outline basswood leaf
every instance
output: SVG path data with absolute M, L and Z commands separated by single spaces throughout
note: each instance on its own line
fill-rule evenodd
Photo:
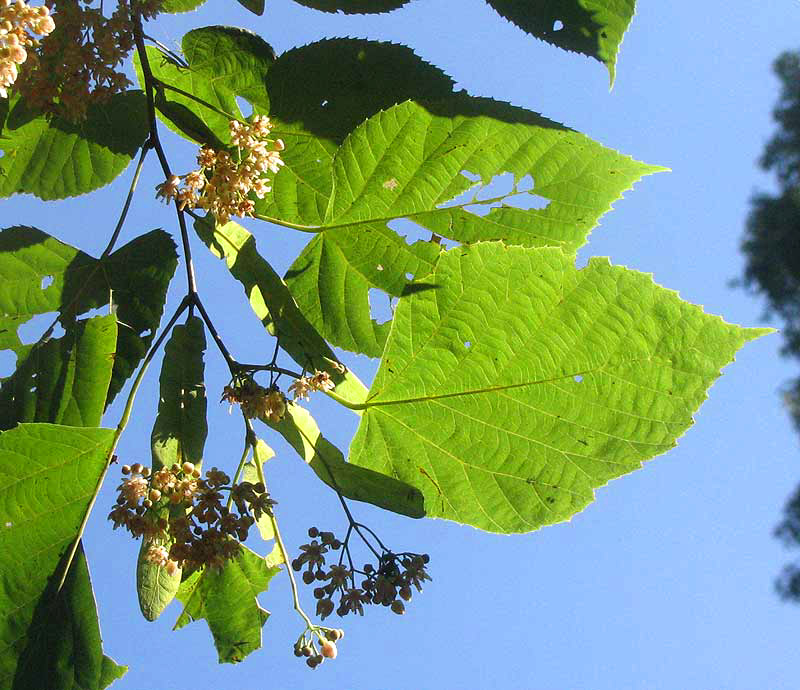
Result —
M 30 111 L 19 96 L 12 96 L 10 107 L 0 132 L 0 148 L 5 154 L 0 159 L 0 197 L 7 197 L 16 193 L 31 193 L 45 200 L 59 199 L 87 193 L 110 183 L 123 171 L 147 137 L 148 127 L 144 94 L 138 91 L 127 91 L 112 96 L 107 103 L 90 105 L 85 122 L 74 124 L 58 117 L 50 117 Z
M 242 473 L 241 480 L 255 484 L 261 481 L 258 467 L 261 467 L 263 472 L 263 465 L 275 455 L 274 450 L 261 439 L 257 439 L 255 447 L 252 455 L 244 465 Z M 268 515 L 261 513 L 260 517 L 256 521 L 256 526 L 262 539 L 265 541 L 273 540 L 275 535 L 272 521 Z
M 160 7 L 160 12 L 173 13 L 171 14 L 188 12 L 197 8 L 204 4 L 206 0 L 164 0 Z
M 63 611 L 61 598 L 53 599 L 52 588 L 62 576 L 59 565 L 75 539 L 106 462 L 114 434 L 113 430 L 36 423 L 20 425 L 0 434 L 0 569 L 3 585 L 0 589 L 0 608 L 4 613 L 0 620 L 0 687 L 16 688 L 14 677 L 28 678 L 32 671 L 17 666 L 26 649 L 37 649 L 41 641 L 52 636 L 52 610 Z M 66 622 L 61 645 L 49 652 L 53 656 L 45 662 L 36 657 L 36 663 L 48 663 L 77 679 L 85 677 L 92 682 L 80 688 L 106 687 L 100 681 L 123 671 L 103 658 L 96 629 L 71 630 Z M 72 563 L 74 580 L 67 586 L 76 588 L 75 596 L 62 592 L 68 599 L 74 620 L 91 620 L 94 604 L 84 562 L 80 559 Z M 18 687 L 74 687 L 53 682 L 50 686 L 23 684 Z M 78 654 L 80 648 L 95 650 L 86 655 Z
M 156 101 L 160 116 L 171 129 L 199 143 L 209 144 L 219 147 L 230 143 L 228 114 L 239 120 L 243 117 L 235 98 L 242 97 L 252 104 L 256 112 L 265 113 L 269 111 L 269 100 L 265 84 L 266 73 L 275 56 L 272 48 L 261 38 L 252 32 L 231 27 L 206 27 L 188 32 L 182 39 L 182 49 L 189 67 L 180 65 L 154 48 L 147 48 L 148 61 L 156 78 L 191 95 L 190 97 L 166 88 L 159 89 Z M 135 65 L 140 84 L 144 84 L 141 66 L 136 58 Z
M 263 15 L 265 4 L 265 0 L 238 0 L 240 4 L 251 12 L 259 16 Z
M 76 322 L 62 337 L 47 340 L 31 350 L 13 374 L 0 384 L 0 430 L 8 429 L 20 422 L 47 422 L 72 426 L 94 427 L 100 424 L 110 383 L 117 340 L 117 324 L 115 315 L 110 314 Z
M 488 4 L 501 15 L 532 35 L 562 49 L 583 54 L 596 59 L 606 65 L 612 86 L 614 81 L 617 56 L 621 42 L 635 12 L 635 0 L 547 0 L 531 3 L 524 0 L 487 0 Z
M 39 598 L 29 631 L 29 636 L 19 659 L 11 690 L 41 690 L 46 687 L 61 690 L 102 690 L 126 673 L 128 667 L 119 665 L 103 653 L 95 601 L 83 547 L 80 543 L 62 589 L 57 591 L 57 579 L 51 579 L 44 594 Z
M 276 424 L 262 417 L 263 422 L 282 435 L 321 480 L 348 498 L 368 502 L 385 509 L 411 517 L 418 518 L 424 516 L 422 493 L 413 486 L 386 475 L 345 462 L 342 452 L 323 436 L 311 414 L 304 407 L 290 402 L 283 419 Z
M 708 388 L 741 345 L 770 331 L 732 326 L 652 282 L 651 277 L 595 258 L 582 270 L 575 269 L 572 255 L 553 248 L 507 247 L 500 243 L 482 243 L 446 252 L 426 280 L 440 287 L 400 299 L 381 364 L 368 396 L 359 428 L 350 448 L 350 462 L 389 475 L 418 488 L 423 493 L 425 513 L 497 532 L 524 532 L 567 519 L 592 501 L 595 488 L 638 468 L 645 461 L 672 448 L 688 427 Z
M 420 243 L 410 246 L 386 224 L 404 218 L 461 243 L 499 239 L 526 246 L 557 246 L 574 253 L 586 240 L 590 230 L 616 199 L 643 175 L 661 170 L 600 146 L 583 135 L 524 110 L 493 101 L 460 95 L 434 104 L 402 103 L 377 114 L 352 131 L 333 156 L 332 191 L 318 237 L 311 241 L 288 270 L 285 280 L 306 318 L 329 342 L 349 350 L 379 357 L 388 331 L 369 317 L 368 290 L 376 287 L 394 296 L 402 295 L 413 279 L 428 272 L 438 256 L 439 245 Z M 496 176 L 510 172 L 514 185 L 487 200 L 480 196 Z M 518 183 L 528 176 L 534 181 L 531 189 L 522 191 Z M 453 200 L 474 189 L 470 197 L 453 206 Z M 538 200 L 546 202 L 545 208 L 527 207 Z M 523 209 L 507 206 L 523 199 Z
M 215 225 L 209 217 L 195 222 L 195 230 L 216 257 L 224 258 L 231 273 L 242 285 L 254 312 L 270 334 L 278 337 L 281 347 L 303 367 L 328 372 L 336 385 L 336 393 L 349 401 L 362 402 L 366 394 L 366 388 L 352 372 L 347 371 L 343 374 L 334 366 L 339 360 L 325 341 L 301 313 L 281 278 L 258 252 L 255 240 L 249 232 L 235 222 L 230 222 L 223 226 Z
M 343 12 L 347 14 L 356 14 L 381 13 L 388 12 L 408 4 L 409 0 L 295 0 L 298 4 L 315 9 L 327 12 Z
M 207 403 L 205 392 L 203 356 L 206 348 L 203 321 L 197 317 L 190 317 L 186 323 L 174 326 L 164 350 L 164 357 L 159 380 L 160 386 L 158 409 L 151 436 L 152 470 L 156 470 L 190 461 L 198 470 L 202 466 L 203 452 L 208 430 L 206 413 Z M 173 599 L 181 582 L 181 568 L 170 574 L 166 569 L 147 560 L 146 555 L 154 542 L 146 538 L 142 542 L 137 562 L 137 593 L 142 614 L 149 621 L 156 620 Z M 170 511 L 166 510 L 159 517 L 168 518 Z
M 184 610 L 176 622 L 174 629 L 178 629 L 193 621 L 206 619 L 217 649 L 220 663 L 236 663 L 243 660 L 248 654 L 261 647 L 262 628 L 270 613 L 259 606 L 256 598 L 259 593 L 266 590 L 270 581 L 280 570 L 279 566 L 270 567 L 262 557 L 243 546 L 240 553 L 235 559 L 227 560 L 220 569 L 208 568 L 195 572 L 183 581 L 176 597 L 184 603 Z
M 391 322 L 378 323 L 371 317 L 369 290 L 377 287 L 395 298 L 403 295 L 408 288 L 410 275 L 425 275 L 431 271 L 440 253 L 440 245 L 428 242 L 417 242 L 411 245 L 383 223 L 344 226 L 336 230 L 320 232 L 307 246 L 286 274 L 286 280 L 296 301 L 306 318 L 339 347 L 375 357 L 380 357 Z
M 568 51 L 578 52 L 603 62 L 607 66 L 613 85 L 617 53 L 624 34 L 634 14 L 636 0 L 541 0 L 535 3 L 528 0 L 486 0 L 498 13 L 535 37 Z M 294 0 L 299 4 L 327 12 L 343 12 L 347 14 L 386 13 L 408 4 L 408 0 Z
M 174 242 L 166 232 L 155 230 L 140 236 L 102 260 L 97 260 L 35 228 L 17 226 L 0 231 L 0 350 L 9 349 L 15 352 L 19 367 L 39 366 L 25 363 L 35 345 L 21 342 L 17 329 L 35 316 L 52 312 L 62 326 L 70 333 L 77 315 L 111 304 L 119 322 L 108 401 L 112 400 L 143 357 L 152 341 L 162 314 L 167 289 L 178 262 Z M 65 345 L 45 345 L 44 353 L 54 353 Z

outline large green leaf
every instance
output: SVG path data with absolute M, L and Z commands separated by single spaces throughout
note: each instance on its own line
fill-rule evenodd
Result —
M 592 57 L 606 64 L 613 84 L 617 55 L 623 36 L 633 17 L 635 9 L 635 0 L 537 0 L 486 0 L 498 13 L 532 35 L 560 48 Z M 397 9 L 407 4 L 409 0 L 294 0 L 299 4 L 327 12 L 341 11 L 347 14 L 385 13 Z
M 68 607 L 74 620 L 90 621 L 94 604 L 82 560 L 74 561 L 67 590 L 56 596 L 52 588 L 61 579 L 64 555 L 74 541 L 106 463 L 114 435 L 113 429 L 83 428 L 38 423 L 21 425 L 0 434 L 0 607 L 4 613 L 0 620 L 0 686 L 17 688 L 12 682 L 16 674 L 29 679 L 29 671 L 18 667 L 21 655 L 53 636 L 53 613 Z M 71 630 L 66 620 L 63 639 L 46 663 L 77 679 L 85 677 L 93 682 L 81 688 L 100 688 L 116 668 L 111 661 L 102 660 L 96 643 L 100 638 L 95 629 Z M 89 654 L 75 656 L 76 650 L 84 648 L 96 650 Z M 48 687 L 74 687 L 54 683 Z M 19 687 L 38 687 L 23 683 Z
M 274 423 L 262 418 L 263 422 L 282 435 L 321 480 L 348 498 L 372 503 L 378 507 L 415 518 L 424 516 L 422 493 L 414 487 L 390 476 L 345 462 L 342 452 L 323 436 L 311 414 L 300 405 L 289 403 L 285 414 L 280 422 Z
M 219 146 L 229 144 L 228 116 L 221 114 L 219 110 L 241 120 L 242 116 L 236 98 L 241 97 L 250 102 L 258 112 L 269 112 L 269 100 L 265 84 L 266 73 L 275 56 L 271 47 L 258 36 L 248 31 L 231 27 L 206 27 L 188 32 L 182 39 L 182 48 L 188 67 L 180 65 L 154 48 L 148 48 L 147 53 L 153 75 L 159 80 L 192 95 L 190 97 L 169 89 L 159 89 L 157 104 L 160 116 L 171 129 L 195 141 Z M 137 58 L 135 65 L 139 79 L 143 85 L 141 66 Z M 200 104 L 208 103 L 213 109 Z
M 425 513 L 497 532 L 524 532 L 567 519 L 592 501 L 595 488 L 640 467 L 644 461 L 670 449 L 692 422 L 692 416 L 705 398 L 707 389 L 744 343 L 770 331 L 730 325 L 655 284 L 649 276 L 594 259 L 582 270 L 575 269 L 572 256 L 554 248 L 533 249 L 482 243 L 448 251 L 427 279 L 440 287 L 400 299 L 382 362 L 368 396 L 359 428 L 351 446 L 349 462 L 387 474 L 418 488 L 425 496 Z
M 160 320 L 168 286 L 177 265 L 176 245 L 166 232 L 155 230 L 140 236 L 102 260 L 97 260 L 35 228 L 18 226 L 0 231 L 0 350 L 9 349 L 16 353 L 19 366 L 40 366 L 24 364 L 34 348 L 44 347 L 46 356 L 52 359 L 56 349 L 70 346 L 66 340 L 62 345 L 25 344 L 19 339 L 18 328 L 36 315 L 57 312 L 58 321 L 69 333 L 77 315 L 109 304 L 119 323 L 112 378 L 108 393 L 108 402 L 119 391 L 148 349 Z
M 63 337 L 48 340 L 33 348 L 13 374 L 0 385 L 0 430 L 8 429 L 20 422 L 47 422 L 72 426 L 94 427 L 100 424 L 110 383 L 117 341 L 117 321 L 113 314 L 76 322 Z
M 184 13 L 195 9 L 204 4 L 206 0 L 164 0 L 160 7 L 160 11 L 168 13 Z
M 341 373 L 333 365 L 339 360 L 324 340 L 298 309 L 292 297 L 281 278 L 258 252 L 254 238 L 241 226 L 234 222 L 230 222 L 223 226 L 215 226 L 209 218 L 196 221 L 194 228 L 215 256 L 224 259 L 232 275 L 242 284 L 252 309 L 270 334 L 277 337 L 282 348 L 304 368 L 328 372 L 336 385 L 336 393 L 341 397 L 354 402 L 362 402 L 366 394 L 366 388 L 352 372 Z
M 207 568 L 195 572 L 182 583 L 177 595 L 186 607 L 176 622 L 175 629 L 179 629 L 191 622 L 205 618 L 211 631 L 218 654 L 220 663 L 236 663 L 243 660 L 247 655 L 261 647 L 261 630 L 270 614 L 258 605 L 256 596 L 267 589 L 269 582 L 281 569 L 277 566 L 270 567 L 261 556 L 244 547 L 236 558 L 226 561 L 221 569 Z
M 61 690 L 102 690 L 126 673 L 128 667 L 119 665 L 102 653 L 102 643 L 94 597 L 83 547 L 80 543 L 62 589 L 58 592 L 56 579 L 51 579 L 44 594 L 39 598 L 28 633 L 28 637 L 18 663 L 11 690 L 41 690 L 46 687 Z
M 303 251 L 287 273 L 286 282 L 305 316 L 325 338 L 337 346 L 379 357 L 388 331 L 370 319 L 368 289 L 379 288 L 397 297 L 405 291 L 413 278 L 426 274 L 438 256 L 437 246 L 420 242 L 411 246 L 386 226 L 389 221 L 405 218 L 456 241 L 503 240 L 528 247 L 556 246 L 573 253 L 586 241 L 589 232 L 614 201 L 641 176 L 660 170 L 607 149 L 580 134 L 530 112 L 501 103 L 462 95 L 434 104 L 403 103 L 379 113 L 351 132 L 333 156 L 331 194 L 319 235 Z M 497 175 L 512 173 L 513 187 L 495 194 L 490 203 L 479 196 Z M 516 204 L 522 198 L 528 207 L 533 202 L 546 200 L 546 208 L 518 208 L 500 203 Z M 532 189 L 521 191 L 518 183 L 529 175 L 533 181 Z M 473 197 L 452 206 L 453 200 L 474 188 Z M 478 183 L 466 175 L 478 176 Z
M 523 0 L 487 0 L 488 4 L 500 14 L 534 36 L 558 47 L 594 58 L 606 65 L 612 85 L 614 81 L 617 55 L 624 35 L 635 13 L 635 0 L 540 0 L 534 3 Z
M 58 199 L 87 193 L 110 183 L 121 173 L 144 142 L 149 131 L 144 96 L 140 91 L 129 91 L 113 95 L 107 103 L 90 105 L 86 120 L 77 124 L 55 117 L 49 118 L 44 115 L 30 111 L 20 97 L 14 97 L 0 132 L 0 148 L 5 154 L 0 159 L 0 197 L 6 197 L 16 193 L 32 193 L 44 200 Z

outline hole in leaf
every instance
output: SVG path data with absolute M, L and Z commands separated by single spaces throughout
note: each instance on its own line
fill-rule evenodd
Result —
M 253 113 L 253 107 L 249 101 L 244 98 L 240 96 L 236 96 L 235 99 L 240 111 L 242 115 L 245 119 L 250 117 Z
M 322 101 L 321 104 L 322 107 L 326 107 L 328 105 L 329 101 L 326 99 Z
M 460 170 L 460 174 L 472 182 L 477 183 L 481 181 L 480 175 L 471 172 L 466 170 Z
M 516 192 L 529 192 L 533 190 L 534 186 L 534 182 L 533 178 L 530 174 L 526 174 L 517 182 L 516 187 Z
M 470 348 L 472 344 L 471 341 L 467 340 L 468 341 L 464 341 L 464 344 L 465 348 L 469 349 Z
M 368 292 L 368 296 L 370 308 L 370 315 L 373 320 L 380 325 L 391 320 L 393 315 L 391 301 L 388 294 L 376 288 L 370 288 Z
M 555 20 L 553 26 L 552 30 L 555 32 L 560 31 L 564 26 L 563 22 L 560 20 Z
M 384 267 L 380 264 L 379 263 L 376 267 L 376 270 L 381 271 L 385 270 L 384 269 Z
M 583 376 L 581 375 L 575 375 L 573 378 L 574 381 L 578 383 L 582 382 L 583 380 Z
M 0 378 L 4 378 L 13 374 L 17 365 L 17 356 L 15 352 L 11 350 L 2 350 L 0 353 Z
M 41 314 L 35 316 L 25 323 L 19 326 L 18 331 L 18 335 L 21 341 L 25 344 L 32 344 L 38 342 L 58 316 L 58 312 L 50 312 Z M 63 328 L 57 323 L 51 337 L 57 337 L 64 334 Z M 58 329 L 61 333 L 57 333 Z
M 47 275 L 42 277 L 41 284 L 41 289 L 44 290 L 48 288 L 53 282 L 54 278 L 52 275 Z
M 413 274 L 409 272 L 406 272 L 405 274 L 405 278 L 410 281 L 412 281 L 414 278 Z

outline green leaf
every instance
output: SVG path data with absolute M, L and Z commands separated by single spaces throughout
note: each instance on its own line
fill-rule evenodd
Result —
M 711 384 L 744 343 L 770 331 L 730 325 L 655 284 L 649 276 L 593 258 L 585 269 L 575 270 L 572 256 L 554 248 L 534 249 L 485 243 L 447 251 L 428 280 L 440 287 L 400 299 L 389 339 L 350 452 L 350 462 L 389 475 L 416 487 L 425 495 L 425 513 L 497 532 L 524 532 L 567 519 L 593 501 L 594 489 L 641 466 L 644 461 L 670 449 L 690 425 Z
M 328 372 L 336 385 L 336 393 L 341 397 L 354 402 L 362 402 L 366 394 L 366 388 L 352 372 L 341 373 L 333 365 L 339 360 L 322 337 L 316 331 L 298 309 L 281 278 L 258 252 L 254 238 L 240 225 L 231 221 L 223 226 L 215 226 L 210 218 L 195 221 L 194 229 L 216 257 L 224 258 L 231 273 L 242 285 L 254 312 L 270 334 L 278 338 L 281 347 L 303 367 Z
M 160 11 L 162 12 L 174 14 L 187 12 L 195 9 L 203 5 L 206 0 L 164 0 L 160 7 Z
M 501 15 L 535 37 L 566 50 L 581 53 L 604 63 L 607 67 L 613 85 L 617 54 L 624 35 L 633 17 L 635 9 L 635 0 L 541 0 L 535 3 L 528 0 L 486 0 L 489 5 Z M 349 14 L 383 13 L 392 11 L 407 4 L 409 0 L 295 0 L 298 4 L 327 12 L 342 12 Z
M 270 580 L 280 571 L 280 567 L 269 567 L 262 557 L 243 546 L 240 553 L 235 559 L 227 560 L 221 569 L 206 568 L 191 575 L 181 584 L 177 597 L 186 605 L 174 628 L 178 629 L 191 622 L 205 618 L 211 631 L 218 654 L 220 663 L 236 663 L 243 660 L 247 655 L 261 647 L 261 630 L 270 614 L 258 605 L 256 596 L 267 589 Z
M 253 454 L 244 465 L 241 480 L 255 484 L 261 481 L 261 475 L 258 468 L 262 466 L 275 455 L 274 450 L 261 439 L 257 439 Z M 268 515 L 261 513 L 260 517 L 255 522 L 261 537 L 265 541 L 271 541 L 275 536 L 272 521 Z
M 547 0 L 531 3 L 520 0 L 486 0 L 498 13 L 532 35 L 560 48 L 592 57 L 606 65 L 613 86 L 617 55 L 622 39 L 635 13 L 635 0 Z
M 417 242 L 409 246 L 405 240 L 385 225 L 377 223 L 346 226 L 336 230 L 321 232 L 307 245 L 286 274 L 286 282 L 305 317 L 331 341 L 340 347 L 375 357 L 380 357 L 391 323 L 378 323 L 370 316 L 369 289 L 378 287 L 395 298 L 405 294 L 409 281 L 407 275 L 425 275 L 431 271 L 439 255 L 440 245 L 428 242 Z
M 348 498 L 371 503 L 381 508 L 411 517 L 417 518 L 425 516 L 422 493 L 414 487 L 393 477 L 345 462 L 342 452 L 325 438 L 310 413 L 300 405 L 289 403 L 283 419 L 277 424 L 262 418 L 263 422 L 282 435 L 304 461 L 308 464 L 321 480 Z
M 394 296 L 402 295 L 413 278 L 429 272 L 438 255 L 438 246 L 425 243 L 410 246 L 386 225 L 390 221 L 406 218 L 443 236 L 465 243 L 501 239 L 526 246 L 558 246 L 571 253 L 578 250 L 601 215 L 641 176 L 660 170 L 607 149 L 580 134 L 530 112 L 502 103 L 461 95 L 433 104 L 404 103 L 379 113 L 354 130 L 333 155 L 331 193 L 319 235 L 302 252 L 288 272 L 285 280 L 304 316 L 328 340 L 339 347 L 377 357 L 382 352 L 388 327 L 374 323 L 369 314 L 368 289 L 379 288 Z M 513 186 L 487 201 L 480 196 L 496 176 L 511 172 Z M 525 207 L 545 200 L 546 208 L 516 208 L 505 204 L 521 203 Z M 534 181 L 531 189 L 523 191 L 518 184 L 528 176 Z M 453 200 L 473 189 L 472 197 L 453 206 Z
M 199 468 L 202 463 L 204 447 L 208 431 L 206 414 L 207 406 L 204 378 L 204 363 L 203 358 L 206 348 L 203 321 L 197 317 L 192 317 L 183 325 L 175 325 L 165 348 L 160 378 L 160 393 L 157 416 L 151 434 L 151 443 L 153 470 L 189 461 Z
M 168 286 L 177 265 L 175 245 L 168 233 L 156 230 L 140 236 L 102 260 L 97 260 L 35 228 L 19 226 L 0 231 L 0 350 L 9 349 L 15 352 L 21 367 L 31 353 L 34 344 L 23 344 L 18 335 L 18 328 L 35 316 L 57 311 L 59 322 L 69 333 L 76 316 L 89 310 L 109 305 L 120 323 L 114 357 L 112 377 L 108 392 L 109 403 L 136 367 L 151 343 L 162 314 Z M 46 346 L 46 352 L 55 352 L 56 345 Z
M 138 91 L 129 91 L 113 95 L 107 103 L 90 105 L 86 120 L 76 125 L 57 117 L 49 118 L 44 115 L 30 111 L 20 97 L 13 98 L 8 115 L 0 132 L 0 149 L 6 154 L 0 158 L 0 197 L 7 197 L 17 193 L 31 193 L 45 200 L 59 199 L 87 193 L 110 183 L 121 173 L 144 142 L 149 132 L 144 95 Z
M 61 592 L 56 591 L 56 582 L 51 580 L 44 594 L 39 598 L 29 631 L 29 637 L 20 657 L 11 690 L 40 690 L 44 688 L 57 688 L 61 690 L 102 690 L 126 673 L 128 667 L 119 665 L 102 653 L 102 644 L 94 597 L 83 547 L 80 543 Z
M 237 0 L 240 4 L 251 12 L 259 16 L 263 15 L 265 4 L 265 0 Z
M 409 0 L 294 0 L 299 4 L 308 7 L 326 12 L 336 12 L 341 11 L 347 14 L 356 14 L 379 13 L 389 12 L 408 4 Z
M 89 605 L 94 606 L 82 559 L 73 562 L 69 587 L 78 590 L 75 595 L 62 593 L 65 599 L 53 602 L 53 583 L 60 580 L 62 560 L 76 538 L 110 451 L 114 435 L 113 430 L 98 428 L 81 428 L 39 423 L 21 425 L 0 434 L 0 570 L 3 574 L 3 586 L 0 590 L 0 608 L 5 612 L 0 621 L 0 687 L 11 687 L 16 674 L 25 677 L 30 672 L 18 664 L 26 649 L 36 648 L 42 635 L 46 639 L 52 637 L 52 615 L 46 613 L 70 601 L 72 619 L 92 619 Z M 62 632 L 62 642 L 48 661 L 76 678 L 87 677 L 96 683 L 85 687 L 104 687 L 99 679 L 108 679 L 116 667 L 94 654 L 74 657 L 70 640 L 74 640 L 75 648 L 95 648 L 100 635 L 91 629 L 73 630 L 67 626 Z M 22 685 L 18 687 L 73 687 L 54 683 L 47 686 Z
M 196 142 L 211 144 L 218 148 L 230 144 L 229 123 L 230 118 L 244 119 L 235 98 L 243 97 L 252 104 L 258 113 L 269 112 L 269 100 L 265 84 L 266 73 L 275 56 L 272 48 L 257 35 L 245 30 L 228 27 L 206 27 L 191 31 L 183 37 L 182 46 L 188 67 L 181 66 L 154 48 L 147 48 L 147 54 L 153 75 L 162 82 L 188 93 L 191 97 L 166 88 L 160 88 L 156 103 L 161 117 L 170 128 Z M 138 58 L 135 65 L 140 84 L 144 82 Z
M 0 430 L 8 429 L 20 422 L 48 422 L 67 425 L 92 427 L 100 424 L 110 383 L 117 341 L 117 323 L 114 314 L 109 314 L 78 322 L 61 338 L 47 340 L 32 349 L 13 374 L 0 385 Z

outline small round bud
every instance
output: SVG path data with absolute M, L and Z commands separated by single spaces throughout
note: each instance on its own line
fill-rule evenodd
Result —
M 316 599 L 320 599 L 324 597 L 327 593 L 326 588 L 322 587 L 318 587 L 313 590 L 313 595 Z
M 396 599 L 391 605 L 391 610 L 396 614 L 401 615 L 405 613 L 405 608 L 403 602 Z
M 312 527 L 308 529 L 308 536 L 313 539 L 319 536 L 319 531 L 316 527 Z
M 321 653 L 323 657 L 331 659 L 335 659 L 338 653 L 337 647 L 334 642 L 330 640 L 326 640 L 321 647 Z
M 143 477 L 148 477 L 151 475 L 151 471 L 149 467 L 143 467 L 141 473 Z
M 149 499 L 145 499 L 144 501 L 143 499 L 142 505 L 146 508 L 151 508 L 153 504 L 153 502 Z
M 161 493 L 159 490 L 155 489 L 151 489 L 148 496 L 149 500 L 153 502 L 157 502 L 161 497 Z
M 302 576 L 303 582 L 307 585 L 311 584 L 315 579 L 315 576 L 313 572 L 309 571 L 305 571 Z
M 301 648 L 301 652 L 303 656 L 307 657 L 311 657 L 313 653 L 313 648 L 309 645 L 305 645 Z
M 254 486 L 253 488 L 255 492 L 259 493 L 263 493 L 267 490 L 266 489 L 265 485 L 261 482 L 257 482 Z
M 297 572 L 301 570 L 303 563 L 300 559 L 297 558 L 292 561 L 291 565 L 293 570 Z
M 333 550 L 337 550 L 341 548 L 342 544 L 341 540 L 335 539 L 331 542 L 330 546 Z
M 399 594 L 402 599 L 406 601 L 410 601 L 412 597 L 412 589 L 408 586 L 404 586 L 399 589 Z
M 198 479 L 196 478 L 200 478 L 201 474 L 200 470 L 196 468 L 195 468 L 192 473 L 191 472 L 193 478 Z
M 316 573 L 315 578 L 320 581 L 327 579 L 326 573 L 322 570 L 318 570 Z
M 131 473 L 131 466 L 126 464 L 121 467 L 121 470 L 122 474 L 127 475 Z
M 193 463 L 187 461 L 182 464 L 181 468 L 185 474 L 191 474 L 194 472 L 195 468 Z
M 293 652 L 296 657 L 300 657 L 304 655 L 301 648 L 297 646 L 294 646 L 293 651 Z

